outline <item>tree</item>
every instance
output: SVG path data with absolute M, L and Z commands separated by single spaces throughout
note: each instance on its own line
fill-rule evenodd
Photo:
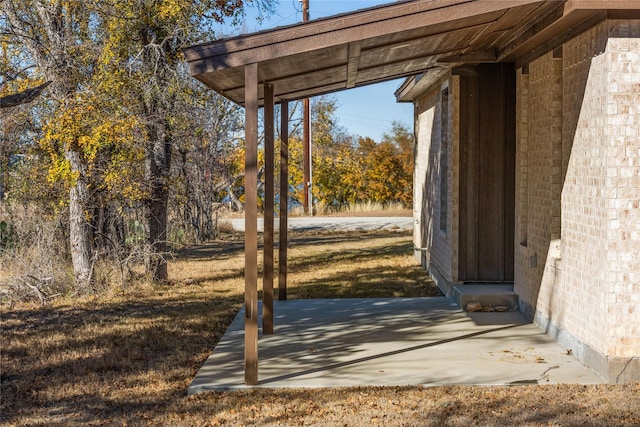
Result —
M 241 145 L 242 141 L 238 136 L 242 128 L 242 112 L 240 107 L 191 79 L 194 85 L 193 91 L 198 94 L 190 97 L 190 104 L 184 106 L 190 114 L 186 115 L 180 125 L 176 124 L 175 129 L 178 141 L 174 177 L 175 184 L 172 204 L 183 227 L 190 229 L 195 240 L 199 243 L 215 237 L 215 206 L 221 206 L 225 203 L 231 203 L 237 211 L 242 209 L 242 204 L 238 195 L 241 189 L 239 185 L 244 169 L 242 163 L 244 155 Z
M 320 203 L 331 208 L 338 209 L 347 205 L 370 201 L 386 204 L 397 202 L 410 207 L 412 200 L 413 153 L 413 136 L 405 126 L 394 122 L 390 134 L 383 134 L 383 140 L 379 143 L 367 137 L 358 137 L 355 145 L 347 138 L 338 139 L 334 136 L 326 140 L 332 141 L 318 149 L 314 158 L 314 195 Z
M 190 111 L 185 107 L 197 93 L 182 61 L 181 48 L 212 36 L 206 33 L 217 23 L 240 16 L 249 4 L 269 10 L 275 0 L 160 0 L 156 1 L 138 0 L 3 0 L 0 22 L 3 49 L 12 53 L 3 66 L 3 71 L 11 69 L 15 82 L 29 82 L 21 85 L 3 83 L 0 97 L 4 105 L 17 105 L 40 97 L 42 107 L 34 116 L 42 125 L 41 145 L 49 157 L 51 181 L 65 182 L 68 190 L 69 230 L 72 259 L 77 286 L 85 290 L 90 289 L 96 232 L 101 233 L 100 219 L 105 202 L 121 197 L 125 200 L 143 200 L 146 213 L 147 269 L 152 279 L 165 280 L 167 275 L 165 261 L 168 200 L 172 183 L 171 168 L 173 149 L 185 135 Z M 140 165 L 144 165 L 144 175 L 140 178 Z
M 325 206 L 336 210 L 359 201 L 361 176 L 359 172 L 360 164 L 357 160 L 355 151 L 348 144 L 340 147 L 338 152 L 330 156 L 326 156 L 318 155 L 314 157 L 314 195 L 321 204 Z
M 176 105 L 184 105 L 183 97 L 192 95 L 184 79 L 181 49 L 198 41 L 205 36 L 203 29 L 211 28 L 211 23 L 236 18 L 242 14 L 246 5 L 256 5 L 268 11 L 274 0 L 166 0 L 162 1 L 130 0 L 111 0 L 111 11 L 107 24 L 112 42 L 108 43 L 114 51 L 114 60 L 127 67 L 131 76 L 136 82 L 138 106 L 138 115 L 145 128 L 145 181 L 148 187 L 148 196 L 145 203 L 147 254 L 145 265 L 148 273 L 153 280 L 161 281 L 167 279 L 167 265 L 164 256 L 167 246 L 167 220 L 172 152 L 177 143 L 177 128 L 187 112 L 176 109 Z
M 311 133 L 313 174 L 314 174 L 312 191 L 315 198 L 323 204 L 329 196 L 325 194 L 332 179 L 329 174 L 336 172 L 330 166 L 324 167 L 333 161 L 341 151 L 341 147 L 350 145 L 350 138 L 344 129 L 338 123 L 336 116 L 338 105 L 336 99 L 328 96 L 322 96 L 313 99 L 311 105 L 311 117 L 312 129 Z M 296 102 L 290 112 L 290 121 L 292 129 L 290 133 L 289 148 L 289 180 L 291 201 L 300 205 L 303 198 L 303 174 L 302 170 L 303 158 L 302 125 L 302 120 L 298 113 L 301 109 Z
M 384 203 L 399 202 L 407 207 L 411 205 L 412 195 L 413 163 L 413 137 L 407 128 L 399 123 L 393 122 L 391 134 L 384 134 L 381 142 L 377 144 L 369 140 L 360 140 L 360 149 L 364 156 L 364 176 L 367 200 Z
M 49 111 L 44 112 L 51 115 L 53 121 L 56 114 L 63 114 L 72 101 L 76 92 L 80 91 L 92 74 L 91 67 L 95 58 L 93 54 L 96 45 L 91 23 L 95 17 L 90 6 L 81 1 L 67 0 L 46 1 L 42 0 L 4 0 L 3 5 L 3 15 L 2 26 L 3 42 L 19 53 L 23 70 L 34 69 L 30 76 L 52 82 L 48 88 Z M 86 179 L 87 165 L 79 145 L 75 143 L 68 144 L 52 141 L 56 148 L 64 152 L 64 161 L 69 177 L 73 177 L 69 190 L 70 245 L 76 283 L 79 288 L 85 290 L 89 287 L 91 279 L 91 262 L 93 258 L 90 226 L 85 214 L 85 209 L 90 203 L 90 190 Z
M 396 189 L 396 199 L 406 207 L 411 207 L 413 198 L 413 178 L 414 160 L 415 138 L 413 132 L 406 126 L 399 122 L 395 121 L 392 124 L 391 133 L 384 133 L 382 138 L 383 142 L 388 142 L 392 144 L 396 147 L 396 157 L 398 158 L 399 166 L 397 174 Z

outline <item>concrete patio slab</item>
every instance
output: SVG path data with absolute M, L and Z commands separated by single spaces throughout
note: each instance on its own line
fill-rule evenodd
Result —
M 259 337 L 259 388 L 292 387 L 382 386 L 468 384 L 491 385 L 571 383 L 591 384 L 603 382 L 600 378 L 577 360 L 551 338 L 517 312 L 497 313 L 468 313 L 460 311 L 451 299 L 444 297 L 426 298 L 348 299 L 275 301 L 275 335 Z M 229 390 L 248 388 L 244 384 L 243 358 L 244 346 L 243 327 L 244 313 L 242 309 L 188 388 L 189 394 L 213 390 Z

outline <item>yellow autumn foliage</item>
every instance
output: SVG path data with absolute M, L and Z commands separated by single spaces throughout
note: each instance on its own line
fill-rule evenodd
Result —
M 69 189 L 82 175 L 95 190 L 106 189 L 131 200 L 139 200 L 145 197 L 140 178 L 141 171 L 140 167 L 144 162 L 144 151 L 136 143 L 141 127 L 135 115 L 128 115 L 122 108 L 102 99 L 98 99 L 95 94 L 84 96 L 80 94 L 61 105 L 45 124 L 42 137 L 39 141 L 39 146 L 48 153 L 51 161 L 48 177 L 50 183 L 63 182 Z M 71 151 L 79 153 L 88 169 L 82 171 L 73 169 L 66 154 Z
M 0 97 L 18 93 L 38 86 L 42 84 L 46 81 L 42 75 L 31 73 L 20 72 L 21 64 L 21 53 L 16 46 L 9 43 L 6 40 L 0 39 L 0 73 L 3 77 L 0 87 Z

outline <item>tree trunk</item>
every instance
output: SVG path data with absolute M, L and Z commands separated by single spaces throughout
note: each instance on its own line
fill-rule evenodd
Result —
M 168 192 L 165 190 L 163 185 L 152 185 L 151 197 L 147 202 L 146 207 L 147 233 L 146 240 L 148 244 L 148 250 L 145 258 L 146 272 L 154 282 L 164 281 L 168 279 L 167 263 L 165 256 L 167 252 L 166 229 L 167 231 L 167 198 Z
M 166 256 L 167 250 L 167 218 L 169 190 L 166 182 L 170 172 L 171 145 L 164 128 L 160 131 L 152 124 L 149 134 L 153 145 L 147 149 L 146 170 L 146 179 L 150 186 L 150 196 L 147 200 L 145 206 L 146 225 L 145 230 L 147 249 L 145 259 L 146 272 L 153 281 L 166 281 L 168 277 Z
M 92 262 L 93 258 L 92 235 L 91 228 L 85 213 L 88 208 L 88 203 L 90 199 L 90 195 L 84 177 L 84 164 L 79 153 L 68 149 L 66 156 L 70 163 L 73 171 L 80 172 L 76 184 L 70 189 L 69 217 L 69 231 L 70 249 L 75 278 L 76 288 L 83 292 L 89 291 L 92 280 Z
M 4 201 L 5 190 L 5 186 L 8 180 L 9 172 L 8 174 L 9 164 L 9 150 L 4 151 L 4 144 L 1 152 L 0 150 L 0 201 Z
M 236 211 L 242 211 L 244 208 L 244 206 L 231 187 L 230 185 L 227 189 L 228 194 L 231 200 L 235 207 Z

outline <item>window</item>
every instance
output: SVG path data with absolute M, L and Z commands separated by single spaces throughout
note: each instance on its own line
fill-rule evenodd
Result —
M 448 224 L 448 214 L 449 176 L 449 151 L 450 147 L 449 138 L 449 89 L 445 88 L 441 93 L 440 108 L 440 215 L 439 220 L 440 226 L 440 230 L 446 232 Z

